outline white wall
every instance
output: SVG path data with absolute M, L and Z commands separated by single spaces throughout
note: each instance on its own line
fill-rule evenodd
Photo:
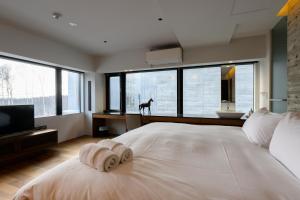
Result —
M 98 112 L 102 112 L 104 110 L 105 102 L 105 76 L 102 74 L 90 73 L 86 73 L 85 76 L 85 116 L 86 130 L 86 134 L 91 135 L 92 133 L 92 113 Z M 92 81 L 91 88 L 92 92 L 91 105 L 91 111 L 88 110 L 88 81 Z
M 96 62 L 97 66 L 96 71 L 99 73 L 103 73 L 118 72 L 128 70 L 137 70 L 150 68 L 150 67 L 145 61 L 145 53 L 149 50 L 145 49 L 135 49 L 137 50 L 126 51 L 117 53 L 113 55 L 101 57 L 98 57 L 98 61 Z
M 266 58 L 261 61 L 260 64 L 261 65 L 260 70 L 260 90 L 259 99 L 260 105 L 259 103 L 260 108 L 265 107 L 269 109 L 270 109 L 270 103 L 269 101 L 271 89 L 271 64 L 272 66 L 271 57 L 272 45 L 271 38 L 271 33 L 270 31 L 267 35 L 266 40 Z
M 255 60 L 267 57 L 266 56 L 266 35 L 258 36 L 239 39 L 234 39 L 230 44 L 197 48 L 188 49 L 184 49 L 183 54 L 183 62 L 182 66 L 202 64 L 219 63 L 230 61 Z M 96 71 L 100 73 L 118 72 L 128 70 L 136 70 L 147 69 L 152 68 L 145 61 L 145 53 L 149 50 L 145 49 L 136 49 L 138 50 L 121 52 L 110 56 L 103 57 L 99 57 Z
M 201 63 L 214 63 L 232 61 L 255 60 L 266 57 L 266 35 L 261 36 L 249 37 L 245 38 L 237 39 L 232 40 L 228 45 L 222 45 L 207 47 L 196 48 L 188 49 L 184 51 L 184 65 L 191 65 Z
M 58 116 L 57 116 L 38 118 L 35 119 L 35 126 L 47 125 L 48 128 L 57 129 L 58 131 L 58 141 L 61 142 L 65 141 L 84 135 L 86 135 L 88 132 L 86 128 L 85 120 L 85 116 L 84 112 L 79 114 L 74 114 Z
M 73 48 L 50 39 L 23 29 L 19 27 L 17 27 L 4 23 L 0 23 L 0 54 L 5 55 L 10 55 L 16 57 L 32 60 L 40 61 L 57 66 L 74 69 L 88 73 L 88 77 L 92 76 L 93 86 L 92 94 L 94 111 L 102 109 L 98 100 L 100 93 L 95 91 L 102 88 L 100 80 L 101 75 L 96 75 L 94 60 L 88 55 Z M 83 135 L 91 133 L 91 123 L 86 123 L 91 121 L 91 113 L 87 112 L 88 113 L 73 114 L 69 115 L 38 118 L 35 121 L 36 126 L 42 125 L 46 125 L 50 128 L 58 129 L 58 138 L 59 142 L 65 141 Z M 95 108 L 95 104 L 98 104 L 97 109 Z M 96 89 L 95 85 L 97 85 L 97 89 Z
M 12 54 L 16 56 L 24 57 L 40 61 L 44 61 L 52 64 L 69 68 L 79 69 L 85 71 L 95 71 L 93 59 L 88 55 L 73 48 L 50 39 L 37 34 L 9 24 L 0 21 L 0 54 Z

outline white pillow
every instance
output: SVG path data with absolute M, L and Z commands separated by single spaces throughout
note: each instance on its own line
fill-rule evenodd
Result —
M 283 164 L 293 173 L 300 179 L 300 111 L 295 113 L 288 113 L 284 119 L 280 121 L 280 122 L 276 128 L 270 146 L 270 153 L 278 160 Z
M 264 147 L 268 147 L 272 138 L 275 129 L 280 120 L 283 118 L 283 115 L 270 112 L 267 109 L 263 108 L 258 111 L 253 113 L 246 121 L 243 126 L 242 129 L 247 136 L 250 142 L 251 142 L 260 146 Z

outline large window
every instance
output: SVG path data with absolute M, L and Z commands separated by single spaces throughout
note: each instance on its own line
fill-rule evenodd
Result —
M 35 117 L 39 117 L 46 116 L 56 115 L 56 89 L 55 70 L 54 68 L 44 67 L 41 65 L 33 64 L 11 60 L 9 59 L 0 58 L 0 105 L 14 105 L 29 104 L 33 104 L 35 109 Z
M 215 114 L 217 110 L 220 110 L 221 102 L 221 71 L 220 67 L 211 67 L 207 68 L 203 68 L 185 69 L 183 71 L 183 114 Z
M 120 77 L 118 74 L 117 76 L 113 76 L 109 77 L 109 95 L 110 93 L 109 99 L 109 103 L 110 107 L 109 110 L 116 111 L 120 111 L 121 107 L 120 107 L 121 105 L 120 100 L 121 102 L 120 83 Z
M 211 66 L 165 69 L 147 71 L 129 72 L 124 72 L 111 74 L 107 74 L 107 89 L 106 87 L 108 101 L 107 110 L 114 111 L 118 111 L 130 113 L 140 113 L 139 104 L 146 103 L 151 99 L 151 115 L 174 115 L 178 114 L 189 115 L 216 115 L 216 111 L 228 111 L 247 112 L 254 107 L 254 63 L 243 63 L 236 64 Z M 144 114 L 148 114 L 147 108 Z
M 81 73 L 63 70 L 62 71 L 62 108 L 63 114 L 67 114 L 78 113 L 80 112 L 81 104 L 81 93 L 82 77 Z
M 238 65 L 234 68 L 236 69 L 235 76 L 235 96 L 236 94 L 235 101 L 236 111 L 243 112 L 249 112 L 250 109 L 253 109 L 254 105 L 253 106 L 254 98 L 254 69 L 253 64 L 249 64 L 251 65 Z
M 59 114 L 77 113 L 81 111 L 81 89 L 83 84 L 82 73 L 70 71 L 62 70 L 61 69 L 37 63 L 4 57 L 0 57 L 0 105 L 25 105 L 34 104 L 35 117 L 53 116 Z
M 151 104 L 151 114 L 163 115 L 164 114 L 177 114 L 177 70 L 168 70 L 166 71 L 143 72 L 137 73 L 130 73 L 126 74 L 126 112 L 130 112 L 135 113 L 139 112 L 139 104 L 148 102 L 152 97 L 153 101 Z M 149 111 L 146 109 L 145 114 Z

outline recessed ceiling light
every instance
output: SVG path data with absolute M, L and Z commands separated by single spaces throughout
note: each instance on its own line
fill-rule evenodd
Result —
M 163 18 L 158 18 L 158 21 L 163 21 Z
M 55 13 L 52 13 L 52 18 L 54 19 L 58 19 L 62 17 L 62 14 L 57 12 L 53 12 Z
M 71 22 L 70 22 L 69 25 L 73 27 L 75 27 L 79 24 Z

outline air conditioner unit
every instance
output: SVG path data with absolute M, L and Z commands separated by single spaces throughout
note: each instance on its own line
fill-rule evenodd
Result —
M 150 65 L 160 65 L 173 64 L 177 64 L 182 63 L 182 48 L 170 48 L 172 49 L 168 49 L 152 51 L 146 53 L 146 62 Z

